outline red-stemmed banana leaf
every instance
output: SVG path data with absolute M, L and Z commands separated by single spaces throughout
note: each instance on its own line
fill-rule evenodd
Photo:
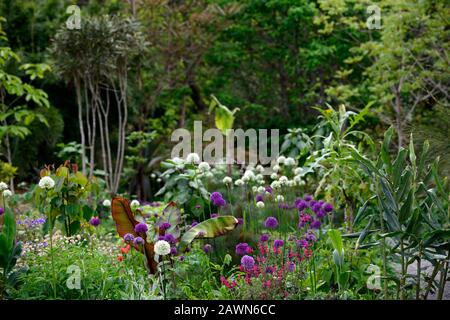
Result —
M 136 237 L 139 235 L 134 231 L 135 225 L 139 223 L 134 217 L 131 208 L 127 199 L 117 197 L 112 199 L 112 205 L 111 203 L 112 212 L 112 216 L 116 224 L 116 228 L 119 235 L 121 237 L 128 233 L 132 234 Z M 145 254 L 147 261 L 147 266 L 151 274 L 156 273 L 157 267 L 156 263 L 154 260 L 154 245 L 151 243 L 147 243 L 146 239 L 146 235 L 143 235 L 143 239 L 145 240 L 144 250 L 137 248 L 139 247 L 134 246 L 136 250 L 140 252 Z
M 181 238 L 179 246 L 179 252 L 185 251 L 186 249 L 195 238 L 214 238 L 225 234 L 235 229 L 238 224 L 238 220 L 232 216 L 220 216 L 218 217 L 209 219 L 202 222 L 193 227 L 186 232 Z

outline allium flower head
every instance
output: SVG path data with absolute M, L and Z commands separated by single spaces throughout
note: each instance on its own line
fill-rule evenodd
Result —
M 210 165 L 206 162 L 202 162 L 198 165 L 198 169 L 202 172 L 206 172 L 210 170 L 211 169 Z
M 134 240 L 134 235 L 129 233 L 125 234 L 123 238 L 125 242 L 130 243 L 128 242 L 133 242 Z
M 264 225 L 265 225 L 266 228 L 274 229 L 277 228 L 278 224 L 278 222 L 276 218 L 274 217 L 268 217 L 265 221 Z
M 255 264 L 254 258 L 250 256 L 246 255 L 244 255 L 241 259 L 241 265 L 245 271 L 249 271 L 252 270 Z
M 172 234 L 169 233 L 165 235 L 163 240 L 164 240 L 172 244 L 176 243 L 177 240 L 176 239 Z
M 286 158 L 284 165 L 285 164 L 287 166 L 295 166 L 297 164 L 295 159 L 291 157 L 290 157 Z
M 329 203 L 325 203 L 327 204 L 324 204 L 323 208 L 325 212 L 329 213 L 329 212 L 333 211 L 333 205 Z
M 305 201 L 308 202 L 312 200 L 313 199 L 311 195 L 305 195 L 304 198 Z
M 54 187 L 55 183 L 55 182 L 52 178 L 48 176 L 45 176 L 41 178 L 38 184 L 38 186 L 42 189 L 52 189 Z
M 318 220 L 314 220 L 311 224 L 311 228 L 315 229 L 319 229 L 321 225 L 321 222 Z
M 243 225 L 244 220 L 242 219 L 244 218 L 237 218 L 238 222 L 238 225 Z
M 196 153 L 192 153 L 188 154 L 186 158 L 186 162 L 189 163 L 193 164 L 194 163 L 198 163 L 200 162 L 200 158 L 198 154 Z
M 0 191 L 2 191 L 8 189 L 8 185 L 4 182 L 2 182 L 4 181 L 0 182 Z
M 296 267 L 295 263 L 293 262 L 289 262 L 288 264 L 288 268 L 289 272 L 294 272 Z
M 11 197 L 12 195 L 12 194 L 11 190 L 6 189 L 6 190 L 3 191 L 3 197 Z
M 148 230 L 148 228 L 146 224 L 144 223 L 138 223 L 135 227 L 135 232 L 139 234 L 140 233 L 146 233 Z
M 165 222 L 161 224 L 159 228 L 161 231 L 165 231 L 169 229 L 171 226 L 171 224 L 167 222 Z
M 130 204 L 131 208 L 136 208 L 140 206 L 140 204 L 138 200 L 132 200 Z
M 109 199 L 105 199 L 102 203 L 102 205 L 106 207 L 110 207 L 111 205 L 111 201 Z
M 277 163 L 280 164 L 284 164 L 286 160 L 286 157 L 282 156 L 279 156 L 277 159 Z
M 260 208 L 261 209 L 265 207 L 265 205 L 263 201 L 258 201 L 256 204 L 257 208 Z
M 141 237 L 137 237 L 133 240 L 133 244 L 137 246 L 143 245 L 145 242 L 143 238 Z
M 296 199 L 295 202 L 295 207 L 300 211 L 304 210 L 307 206 L 306 202 L 302 199 Z
M 156 242 L 154 246 L 154 250 L 156 254 L 163 256 L 170 254 L 171 249 L 170 245 L 167 241 L 163 240 L 160 240 Z
M 235 250 L 236 254 L 242 256 L 248 253 L 250 247 L 249 246 L 247 243 L 238 243 L 235 248 Z
M 100 219 L 97 217 L 93 217 L 89 220 L 89 224 L 95 227 L 97 227 L 100 223 Z
M 175 247 L 171 247 L 170 254 L 172 255 L 176 255 L 177 253 L 177 248 Z
M 275 199 L 276 202 L 283 202 L 284 200 L 284 196 L 282 195 L 277 195 Z
M 307 234 L 306 235 L 305 237 L 306 241 L 311 242 L 316 241 L 316 236 L 314 235 L 315 234 L 311 232 Z
M 265 242 L 269 240 L 269 235 L 267 234 L 262 234 L 260 237 L 260 241 L 263 242 Z
M 0 207 L 0 216 L 4 214 L 5 210 L 3 207 Z
M 243 180 L 242 179 L 238 179 L 235 181 L 235 185 L 237 186 L 241 186 L 245 184 Z
M 232 178 L 227 176 L 223 178 L 222 182 L 227 185 L 232 183 Z

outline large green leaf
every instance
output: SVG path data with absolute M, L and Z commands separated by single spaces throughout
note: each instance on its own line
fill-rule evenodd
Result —
M 116 197 L 112 199 L 112 205 L 111 203 L 112 212 L 112 216 L 116 224 L 116 228 L 118 233 L 121 237 L 128 233 L 132 234 L 136 237 L 138 236 L 134 230 L 135 225 L 139 223 L 135 218 L 133 214 L 128 200 L 123 198 Z M 137 247 L 134 248 L 145 255 L 147 260 L 147 266 L 149 270 L 152 274 L 156 273 L 157 269 L 156 261 L 155 263 L 154 259 L 154 255 L 153 244 L 146 241 L 146 235 L 141 235 L 145 241 L 144 250 L 141 250 Z
M 231 216 L 220 216 L 218 217 L 209 219 L 202 222 L 198 224 L 194 227 L 188 230 L 182 237 L 180 241 L 179 248 L 180 252 L 184 251 L 195 238 L 214 238 L 225 234 L 235 229 L 238 223 L 238 221 L 235 217 Z

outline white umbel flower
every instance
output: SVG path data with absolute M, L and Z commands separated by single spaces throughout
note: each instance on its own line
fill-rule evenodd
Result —
M 287 159 L 286 157 L 285 164 L 287 166 L 295 166 L 296 164 L 296 160 L 294 158 L 290 157 L 288 157 Z
M 288 180 L 289 179 L 285 176 L 281 176 L 279 179 L 279 182 L 282 184 L 286 184 Z
M 8 185 L 4 182 L 0 182 L 0 191 L 2 191 L 8 189 Z
M 277 160 L 277 163 L 280 164 L 284 164 L 286 160 L 286 157 L 282 156 L 279 156 Z
M 276 202 L 283 202 L 284 201 L 284 197 L 281 195 L 277 195 L 275 199 Z
M 274 172 L 278 172 L 280 170 L 280 166 L 278 165 L 274 165 L 272 169 Z
M 260 173 L 263 173 L 265 169 L 264 168 L 262 165 L 257 165 L 256 167 L 256 171 Z
M 170 245 L 167 241 L 163 240 L 160 240 L 156 242 L 154 246 L 154 250 L 156 254 L 163 256 L 170 254 Z
M 12 195 L 12 194 L 11 190 L 6 189 L 6 190 L 3 191 L 3 197 L 11 197 Z
M 243 176 L 241 180 L 245 183 L 250 181 L 250 178 L 247 176 Z
M 223 183 L 227 185 L 232 183 L 232 178 L 228 176 L 227 176 L 225 177 L 224 177 L 222 181 L 223 181 Z
M 191 153 L 187 155 L 186 160 L 187 163 L 198 163 L 200 162 L 200 158 L 198 154 L 196 153 Z
M 252 188 L 252 192 L 254 193 L 258 192 L 258 190 L 257 186 L 253 186 Z
M 109 207 L 111 206 L 111 201 L 109 199 L 105 199 L 102 204 L 104 205 L 102 206 Z
M 295 176 L 296 175 L 300 175 L 302 173 L 303 169 L 299 167 L 300 168 L 296 168 L 294 171 Z
M 202 162 L 198 165 L 198 169 L 202 172 L 206 172 L 210 170 L 211 169 L 210 165 L 206 162 Z
M 260 201 L 259 200 L 256 204 L 257 208 L 260 208 L 261 209 L 265 207 L 265 206 L 264 202 Z
M 138 200 L 132 200 L 130 204 L 130 205 L 132 208 L 136 208 L 140 206 L 140 204 Z
M 254 175 L 253 171 L 249 170 L 246 170 L 243 176 L 243 178 L 247 177 L 250 180 L 254 180 L 255 178 L 255 173 Z
M 241 186 L 244 185 L 244 181 L 241 179 L 239 179 L 235 181 L 235 185 L 237 186 Z
M 272 189 L 278 189 L 282 186 L 281 185 L 279 181 L 273 181 L 270 186 L 271 186 Z
M 264 193 L 265 191 L 265 187 L 261 186 L 257 188 L 257 192 L 260 193 Z
M 41 189 L 51 189 L 55 186 L 55 182 L 52 178 L 48 176 L 44 176 L 44 177 L 40 179 L 39 184 L 38 184 Z
M 278 178 L 278 177 L 277 173 L 272 173 L 270 177 L 273 181 L 274 180 Z

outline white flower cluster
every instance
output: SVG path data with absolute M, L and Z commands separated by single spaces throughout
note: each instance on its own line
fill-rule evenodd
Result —
M 0 182 L 0 191 L 4 191 L 4 190 L 8 189 L 8 185 L 4 182 Z
M 156 254 L 163 256 L 170 254 L 170 245 L 167 241 L 163 240 L 160 240 L 156 242 L 154 246 L 154 250 Z
M 200 158 L 198 154 L 196 153 L 192 153 L 188 154 L 186 158 L 186 162 L 192 164 L 198 164 L 200 162 Z
M 131 208 L 135 209 L 140 206 L 140 204 L 138 200 L 132 200 L 130 204 Z
M 104 205 L 102 206 L 109 207 L 111 206 L 111 201 L 109 199 L 105 199 L 102 204 Z
M 227 185 L 232 184 L 232 182 L 233 182 L 231 177 L 227 176 L 223 178 L 223 183 Z
M 45 176 L 41 178 L 38 184 L 38 186 L 42 189 L 51 189 L 55 186 L 55 182 L 52 178 L 48 176 Z

